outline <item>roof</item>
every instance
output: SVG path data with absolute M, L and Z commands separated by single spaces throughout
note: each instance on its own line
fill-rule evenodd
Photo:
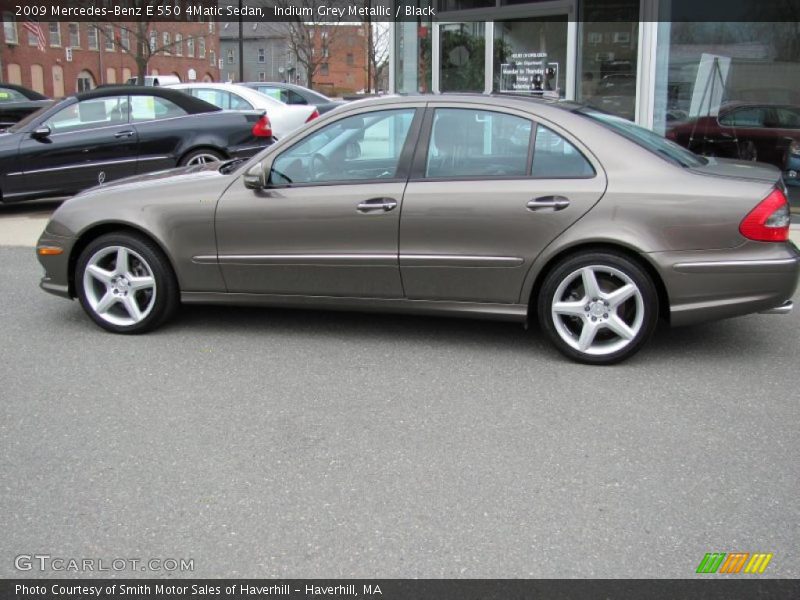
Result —
M 25 87 L 19 85 L 8 83 L 0 83 L 0 87 L 10 89 L 18 92 L 23 95 L 30 100 L 49 100 L 49 98 L 35 91 Z
M 178 89 L 156 86 L 124 85 L 106 86 L 74 95 L 77 101 L 121 95 L 129 95 L 133 96 L 144 95 L 160 97 L 169 100 L 190 114 L 213 112 L 221 110 L 219 107 L 183 92 Z

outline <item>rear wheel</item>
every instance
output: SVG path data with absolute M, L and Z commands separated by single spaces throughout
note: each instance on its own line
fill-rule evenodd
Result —
M 89 244 L 78 258 L 75 273 L 75 288 L 82 306 L 88 315 L 102 328 L 117 333 L 142 333 L 158 327 L 173 314 L 179 303 L 178 287 L 173 271 L 166 258 L 157 246 L 147 239 L 137 235 L 120 232 L 103 235 Z
M 182 166 L 205 164 L 211 162 L 215 162 L 223 160 L 224 156 L 220 153 L 216 151 L 208 149 L 199 149 L 190 152 L 181 159 L 180 164 Z
M 609 252 L 596 253 L 586 252 L 566 258 L 549 273 L 544 282 L 538 300 L 538 318 L 543 329 L 557 349 L 574 360 L 590 364 L 612 364 L 627 359 L 638 351 L 649 339 L 656 325 L 658 312 L 658 296 L 651 278 L 638 264 L 623 255 Z

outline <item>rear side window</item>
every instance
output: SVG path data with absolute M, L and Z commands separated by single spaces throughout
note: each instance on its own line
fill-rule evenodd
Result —
M 723 116 L 719 120 L 720 124 L 725 126 L 748 127 L 764 127 L 766 119 L 766 110 L 761 107 L 752 107 L 733 111 Z
M 429 143 L 425 176 L 429 178 L 503 177 L 526 176 L 532 127 L 532 121 L 513 115 L 474 109 L 457 109 L 444 108 L 435 110 L 431 135 Z
M 169 100 L 161 97 L 137 95 L 130 96 L 130 113 L 132 122 L 138 122 L 169 118 L 187 115 L 186 111 Z
M 579 150 L 564 138 L 550 129 L 541 125 L 537 125 L 537 129 L 532 166 L 532 176 L 538 178 L 582 178 L 593 177 L 595 172 L 592 166 Z

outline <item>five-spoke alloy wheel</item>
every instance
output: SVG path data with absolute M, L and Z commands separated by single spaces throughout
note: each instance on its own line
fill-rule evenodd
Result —
M 658 297 L 651 279 L 639 265 L 621 254 L 602 252 L 573 255 L 559 263 L 546 277 L 539 299 L 538 316 L 543 329 L 561 352 L 577 361 L 594 364 L 609 364 L 621 361 L 635 353 L 649 338 L 656 324 L 658 311 Z
M 184 166 L 200 165 L 224 160 L 224 157 L 218 152 L 211 150 L 200 149 L 191 152 L 184 157 L 179 163 Z
M 120 333 L 137 333 L 147 331 L 160 325 L 174 310 L 177 305 L 177 286 L 171 268 L 160 249 L 148 240 L 130 233 L 114 233 L 102 236 L 88 245 L 79 257 L 75 273 L 75 287 L 82 306 L 92 319 L 105 329 Z

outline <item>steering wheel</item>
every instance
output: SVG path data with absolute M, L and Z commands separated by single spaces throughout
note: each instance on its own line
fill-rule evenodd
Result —
M 311 174 L 314 181 L 318 180 L 329 173 L 330 169 L 330 165 L 328 159 L 320 153 L 316 153 L 311 156 L 310 166 Z

